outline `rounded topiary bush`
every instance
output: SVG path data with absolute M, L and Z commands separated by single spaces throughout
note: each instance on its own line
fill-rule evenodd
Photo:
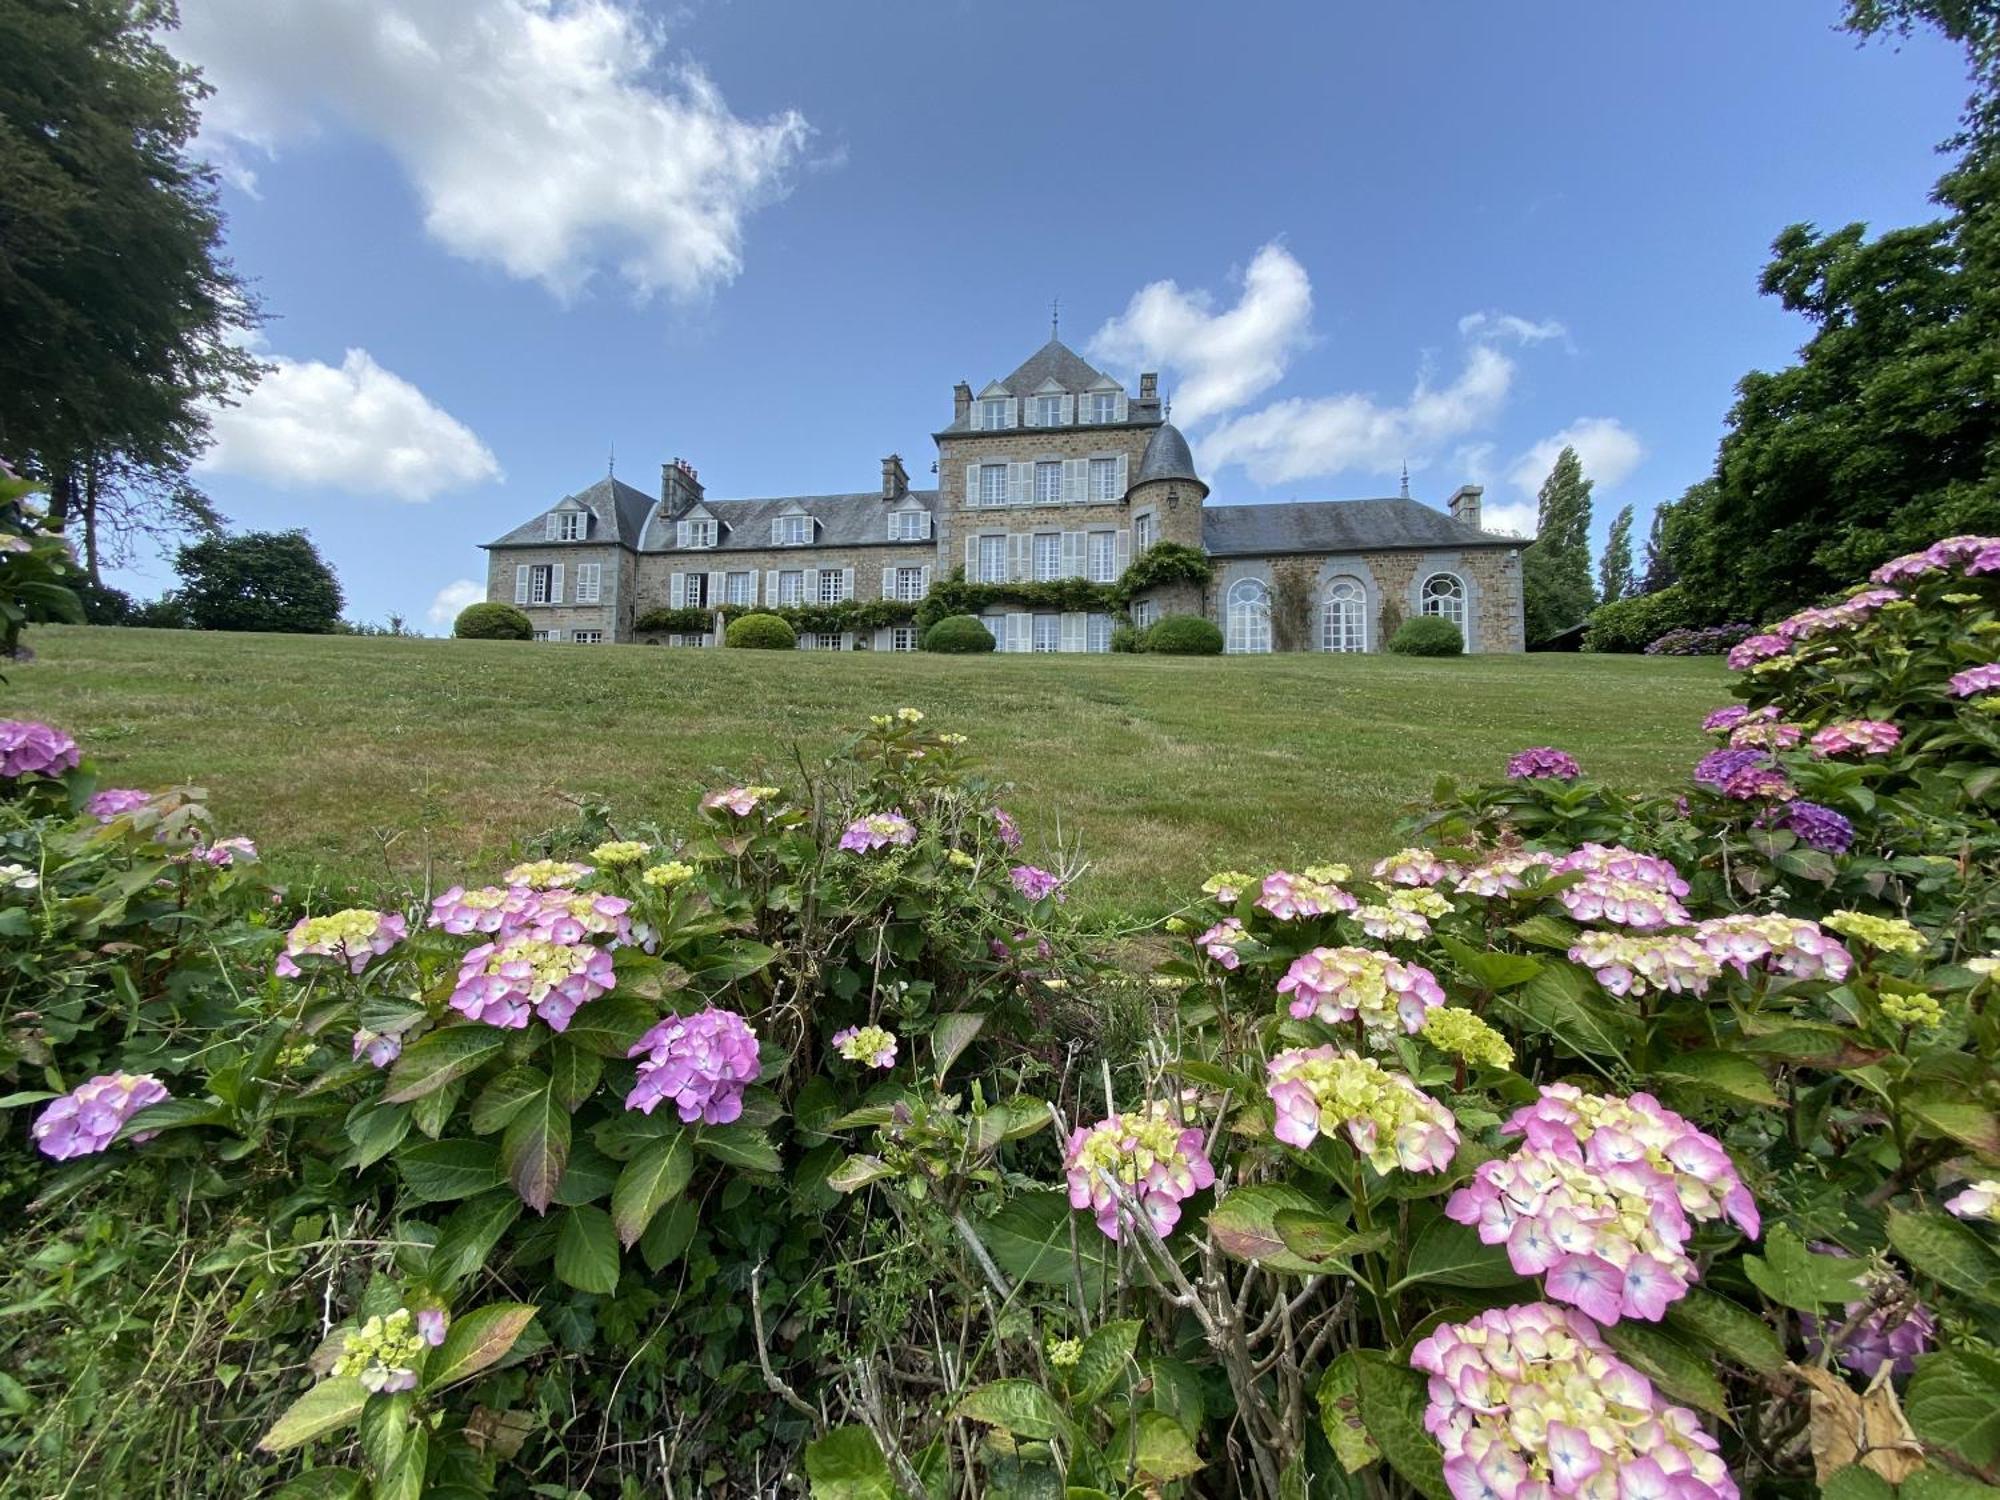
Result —
M 512 605 L 496 602 L 482 602 L 469 605 L 456 616 L 453 633 L 457 639 L 532 640 L 533 629 L 531 620 L 525 613 Z
M 724 644 L 730 648 L 788 650 L 797 647 L 797 636 L 792 626 L 779 616 L 766 613 L 753 613 L 740 616 L 727 626 Z
M 940 620 L 930 628 L 923 638 L 922 645 L 926 651 L 950 654 L 971 654 L 994 651 L 996 644 L 994 637 L 979 619 L 970 615 L 954 615 Z
M 1211 621 L 1199 615 L 1177 615 L 1165 617 L 1147 629 L 1140 638 L 1139 649 L 1147 653 L 1183 655 L 1214 655 L 1223 652 L 1224 642 L 1222 631 Z
M 1422 616 L 1405 622 L 1389 641 L 1388 649 L 1393 653 L 1415 656 L 1444 657 L 1464 654 L 1464 639 L 1460 628 L 1451 621 L 1435 616 Z

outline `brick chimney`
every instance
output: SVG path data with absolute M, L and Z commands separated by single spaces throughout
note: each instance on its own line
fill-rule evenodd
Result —
M 1158 377 L 1156 372 L 1145 372 L 1140 374 L 1138 400 L 1142 402 L 1153 402 L 1158 400 Z
M 954 408 L 953 425 L 969 425 L 973 397 L 971 388 L 967 382 L 958 382 L 953 389 Z
M 1481 529 L 1481 506 L 1483 487 L 1476 485 L 1461 485 L 1448 500 L 1448 509 L 1452 518 L 1475 529 Z
M 662 507 L 669 517 L 678 519 L 703 498 L 703 489 L 696 470 L 684 460 L 677 457 L 662 466 L 660 501 Z
M 894 501 L 903 498 L 909 491 L 909 479 L 900 455 L 891 453 L 882 460 L 882 493 L 884 501 Z

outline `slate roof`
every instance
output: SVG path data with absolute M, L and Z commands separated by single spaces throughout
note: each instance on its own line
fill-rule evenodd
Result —
M 1065 391 L 1080 393 L 1105 380 L 1106 376 L 1082 359 L 1059 340 L 1053 338 L 999 384 L 1014 395 L 1031 395 L 1052 379 Z
M 1203 541 L 1207 552 L 1216 557 L 1481 547 L 1519 548 L 1528 545 L 1520 539 L 1497 536 L 1467 525 L 1411 498 L 1391 498 L 1342 501 L 1261 503 L 1203 508 Z
M 885 501 L 879 489 L 866 492 L 729 500 L 703 500 L 698 508 L 714 515 L 722 524 L 719 542 L 715 548 L 686 549 L 701 555 L 771 549 L 771 522 L 778 516 L 802 510 L 817 520 L 813 548 L 876 545 L 935 545 L 931 543 L 889 542 L 886 515 L 902 505 Z M 656 528 L 648 552 L 681 551 L 670 544 L 674 533 L 667 525 Z M 939 491 L 911 489 L 908 496 L 934 512 Z
M 571 500 L 578 502 L 596 518 L 585 541 L 600 543 L 613 542 L 636 550 L 654 497 L 609 476 L 573 495 L 564 497 L 493 541 L 483 545 L 490 548 L 544 544 L 546 537 L 545 518 L 548 512 Z
M 1150 437 L 1137 474 L 1131 483 L 1136 484 L 1162 479 L 1185 480 L 1201 484 L 1188 443 L 1179 430 L 1170 423 L 1163 423 Z

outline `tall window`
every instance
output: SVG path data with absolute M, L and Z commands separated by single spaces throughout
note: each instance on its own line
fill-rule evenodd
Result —
M 1446 619 L 1459 627 L 1462 635 L 1466 632 L 1466 594 L 1463 582 L 1453 573 L 1434 573 L 1425 579 L 1421 591 L 1420 608 L 1422 614 Z
M 708 575 L 699 572 L 684 574 L 683 585 L 683 602 L 685 607 L 692 608 L 705 607 L 711 602 L 708 597 Z
M 1115 533 L 1108 530 L 1088 532 L 1087 551 L 1087 577 L 1091 582 L 1106 583 L 1115 581 Z
M 1038 426 L 1049 427 L 1062 425 L 1062 412 L 1063 398 L 1058 395 L 1045 395 L 1036 398 L 1036 422 Z
M 1135 602 L 1130 611 L 1132 623 L 1135 629 L 1142 631 L 1157 622 L 1160 617 L 1159 605 L 1156 601 L 1148 599 Z
M 813 534 L 813 519 L 808 515 L 779 516 L 774 522 L 774 541 L 776 545 L 805 545 L 811 542 Z
M 1060 651 L 1060 614 L 1035 614 L 1032 618 L 1031 650 L 1036 653 L 1054 653 Z
M 824 569 L 819 572 L 818 585 L 818 601 L 822 603 L 836 603 L 845 601 L 848 595 L 845 569 Z
M 1108 423 L 1116 420 L 1117 396 L 1116 392 L 1098 392 L 1091 395 L 1091 420 L 1097 423 Z
M 893 511 L 889 517 L 888 534 L 889 540 L 921 541 L 929 538 L 931 514 L 924 510 Z
M 1033 538 L 1033 576 L 1036 581 L 1055 581 L 1061 576 L 1062 537 L 1060 533 L 1036 533 Z
M 583 604 L 600 602 L 602 565 L 597 563 L 578 564 L 576 571 L 575 602 Z
M 1060 461 L 1036 462 L 1034 477 L 1034 499 L 1037 504 L 1051 504 L 1060 503 L 1062 499 L 1062 465 Z
M 1110 638 L 1112 626 L 1111 618 L 1108 614 L 1092 613 L 1087 616 L 1086 625 L 1086 650 L 1092 653 L 1107 653 L 1110 648 Z
M 754 602 L 754 574 L 747 571 L 729 572 L 725 577 L 725 602 L 732 605 L 747 605 Z
M 979 503 L 988 506 L 1001 506 L 1007 504 L 1007 465 L 1003 463 L 983 465 L 980 469 L 980 484 Z
M 1090 498 L 1095 501 L 1117 501 L 1120 497 L 1117 481 L 1118 463 L 1115 458 L 1094 458 L 1090 460 L 1089 473 Z
M 530 567 L 530 587 L 529 602 L 533 604 L 548 604 L 551 598 L 553 569 L 551 565 L 538 565 Z
M 1007 538 L 1003 536 L 982 536 L 978 539 L 977 562 L 977 581 L 994 583 L 1007 581 Z
M 907 566 L 896 569 L 894 581 L 894 599 L 907 602 L 920 600 L 923 596 L 923 569 L 919 566 Z
M 1327 652 L 1363 652 L 1367 651 L 1366 628 L 1366 591 L 1358 580 L 1342 577 L 1329 582 L 1322 597 L 1320 647 Z
M 983 400 L 981 404 L 981 421 L 979 425 L 986 430 L 999 430 L 1010 425 L 1007 420 L 1009 413 L 1010 401 L 1004 398 Z
M 1270 610 L 1270 590 L 1266 584 L 1256 579 L 1241 579 L 1230 586 L 1226 598 L 1226 651 L 1240 654 L 1269 653 L 1272 649 L 1272 632 Z
M 1142 553 L 1157 542 L 1157 518 L 1151 513 L 1144 513 L 1134 518 L 1133 535 L 1133 544 L 1135 553 Z
M 797 605 L 803 602 L 804 584 L 804 574 L 802 570 L 786 570 L 778 573 L 778 598 L 776 602 L 782 605 Z
M 718 523 L 710 518 L 677 522 L 676 546 L 686 549 L 702 549 L 715 547 L 717 540 Z

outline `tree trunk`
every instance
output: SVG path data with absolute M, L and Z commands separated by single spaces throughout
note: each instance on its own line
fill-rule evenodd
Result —
M 67 463 L 57 462 L 49 465 L 49 518 L 58 530 L 66 530 L 72 512 L 75 495 L 75 481 L 73 472 Z
M 100 567 L 98 521 L 100 482 L 98 463 L 94 455 L 86 459 L 79 517 L 82 525 L 82 551 L 86 574 L 92 584 L 100 583 Z

